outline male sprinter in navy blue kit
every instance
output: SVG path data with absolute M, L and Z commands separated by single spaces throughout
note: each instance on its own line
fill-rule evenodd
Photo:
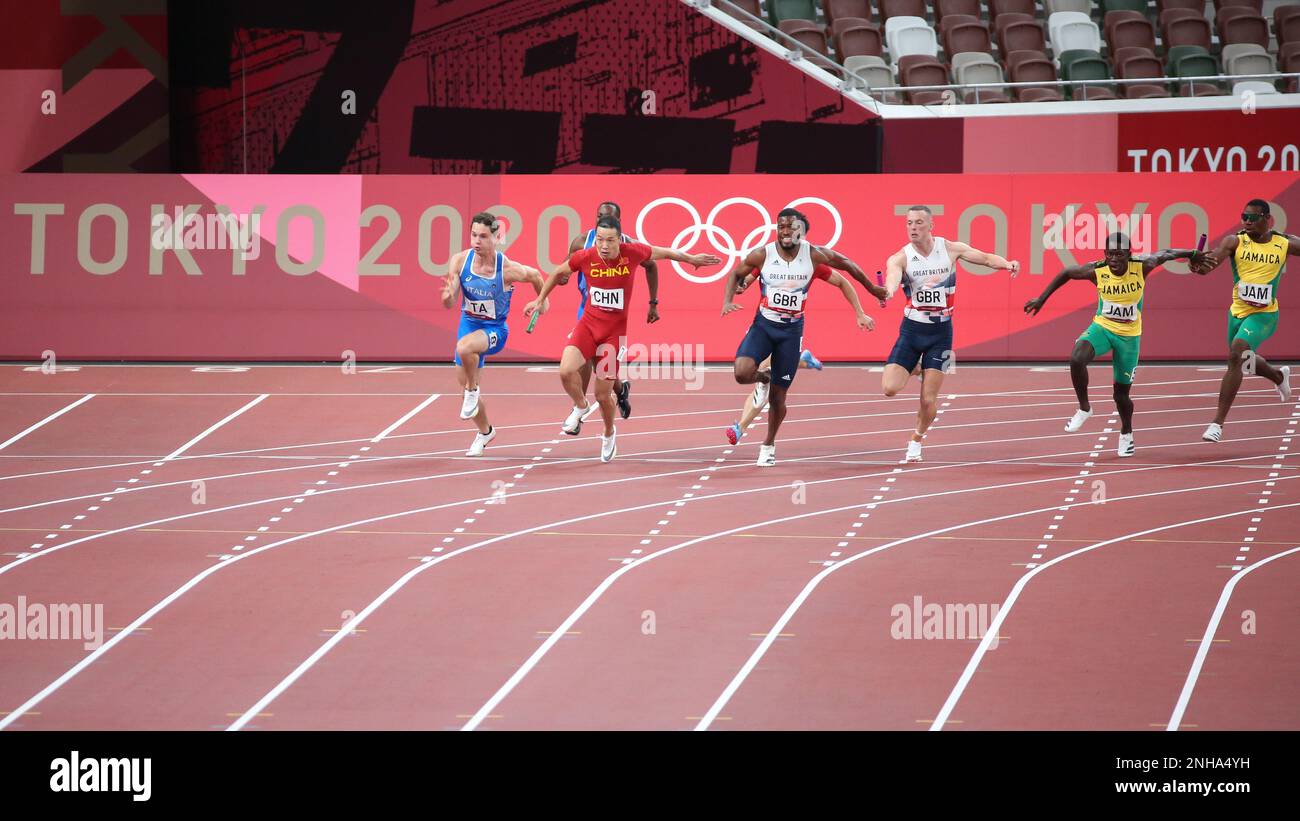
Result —
M 727 280 L 722 315 L 741 309 L 733 302 L 737 287 L 753 270 L 758 269 L 762 298 L 752 324 L 738 349 L 734 365 L 735 380 L 741 384 L 768 383 L 770 411 L 765 442 L 760 447 L 757 466 L 775 466 L 775 437 L 786 414 L 786 394 L 799 367 L 803 329 L 804 302 L 812 282 L 818 276 L 816 266 L 828 266 L 847 272 L 877 298 L 884 297 L 884 289 L 868 280 L 864 272 L 854 263 L 835 251 L 812 245 L 800 238 L 809 220 L 800 212 L 789 207 L 778 214 L 776 227 L 777 241 L 750 252 Z M 858 328 L 874 328 L 874 322 L 856 305 Z M 770 355 L 771 370 L 759 370 L 758 364 Z
M 652 324 L 659 320 L 657 290 L 658 292 L 657 265 L 654 260 L 648 259 L 641 262 L 650 296 L 647 323 Z M 621 418 L 627 419 L 631 413 L 629 380 L 620 378 L 616 382 L 614 392 Z M 570 255 L 584 249 L 594 247 L 596 240 L 596 229 L 592 228 L 572 240 L 569 249 Z M 616 202 L 606 201 L 599 204 L 596 213 L 597 222 L 605 216 L 621 220 L 621 208 Z M 576 318 L 581 319 L 588 302 L 589 287 L 583 272 L 579 269 L 577 286 L 581 298 Z M 581 374 L 584 396 L 589 386 L 594 363 L 590 360 L 582 366 Z M 617 361 L 620 368 L 626 363 L 626 350 L 620 346 Z M 632 243 L 633 239 L 625 234 L 620 238 L 623 244 Z M 583 416 L 581 421 L 585 421 L 597 406 L 593 404 L 587 415 Z

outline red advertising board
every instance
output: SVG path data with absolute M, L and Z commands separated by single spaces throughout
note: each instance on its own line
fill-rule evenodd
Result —
M 1162 173 L 1185 172 L 1300 171 L 1300 108 L 1256 109 L 1244 100 L 1242 109 L 1129 114 L 1118 117 L 1117 171 Z
M 350 352 L 362 360 L 440 361 L 450 359 L 459 315 L 440 304 L 441 281 L 450 255 L 467 245 L 470 215 L 488 208 L 504 219 L 508 256 L 547 272 L 564 259 L 569 240 L 591 225 L 598 202 L 615 199 L 622 207 L 625 232 L 657 245 L 718 254 L 725 262 L 699 271 L 660 262 L 660 323 L 645 324 L 646 285 L 637 284 L 629 333 L 631 343 L 696 345 L 708 361 L 730 361 L 756 304 L 757 288 L 738 299 L 747 310 L 722 317 L 723 279 L 747 248 L 772 240 L 775 214 L 792 204 L 811 219 L 810 241 L 838 248 L 872 276 L 906 241 L 902 213 L 915 203 L 935 209 L 935 233 L 1022 261 L 1021 276 L 961 265 L 955 330 L 958 357 L 995 360 L 1064 359 L 1095 306 L 1095 292 L 1087 284 L 1069 283 L 1036 318 L 1021 310 L 1063 266 L 1100 259 L 1106 231 L 1128 225 L 1139 253 L 1162 246 L 1193 247 L 1202 231 L 1216 238 L 1237 228 L 1240 208 L 1251 197 L 1273 200 L 1280 230 L 1300 207 L 1300 173 L 1239 174 L 935 175 L 819 176 L 347 176 L 15 175 L 4 177 L 0 220 L 5 298 L 0 306 L 0 358 L 37 360 L 47 349 L 63 359 L 340 360 Z M 1175 265 L 1153 276 L 1146 303 L 1144 359 L 1221 359 L 1232 276 L 1225 266 L 1202 279 Z M 826 360 L 882 361 L 893 345 L 902 309 L 901 295 L 884 310 L 858 289 L 877 330 L 860 333 L 839 291 L 817 283 L 810 297 L 805 344 Z M 517 296 L 506 360 L 556 360 L 573 323 L 578 296 L 572 283 L 559 289 L 533 334 L 524 333 L 520 310 L 528 292 Z M 1264 353 L 1279 357 L 1300 357 L 1300 330 L 1285 319 Z M 246 220 L 250 256 L 232 250 L 222 212 Z M 184 227 L 183 236 L 168 232 L 159 215 Z

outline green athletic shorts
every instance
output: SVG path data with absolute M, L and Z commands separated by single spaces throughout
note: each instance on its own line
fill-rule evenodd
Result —
M 1259 346 L 1274 334 L 1278 324 L 1280 311 L 1255 313 L 1242 318 L 1237 318 L 1229 311 L 1228 330 L 1228 342 L 1230 349 L 1235 339 L 1243 339 L 1248 343 L 1251 349 L 1257 350 Z
M 1077 340 L 1090 342 L 1098 358 L 1113 350 L 1112 365 L 1115 384 L 1132 384 L 1139 360 L 1140 336 L 1122 336 L 1112 333 L 1094 321 Z

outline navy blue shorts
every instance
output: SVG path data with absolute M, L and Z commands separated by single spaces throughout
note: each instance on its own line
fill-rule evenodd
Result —
M 736 358 L 749 357 L 759 364 L 771 355 L 771 384 L 789 388 L 798 370 L 803 332 L 803 320 L 791 323 L 781 323 L 770 320 L 760 314 L 756 314 L 752 325 L 739 346 Z
M 489 346 L 479 357 L 479 367 L 486 365 L 487 356 L 498 353 L 505 347 L 508 336 L 508 327 L 504 321 L 481 320 L 469 316 L 462 313 L 457 336 L 457 341 L 476 331 L 481 330 L 487 335 Z M 454 362 L 458 365 L 462 364 L 458 352 L 454 357 Z
M 932 369 L 946 372 L 951 365 L 953 342 L 952 320 L 937 323 L 921 322 L 903 318 L 898 339 L 886 363 L 900 365 L 910 373 L 915 367 L 918 361 L 922 362 L 923 369 Z

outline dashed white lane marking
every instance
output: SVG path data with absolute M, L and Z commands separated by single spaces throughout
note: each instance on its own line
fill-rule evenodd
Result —
M 1023 566 L 1027 569 L 1032 569 L 1038 567 L 1037 560 L 1042 559 L 1049 547 L 1055 531 L 1059 529 L 1059 522 L 1064 519 L 1064 513 L 1059 513 L 1053 517 L 1053 524 L 1049 525 L 1041 540 L 1031 555 L 1028 563 L 1016 562 L 1012 565 Z M 1118 421 L 1118 410 L 1112 412 L 1111 416 L 1090 455 L 1095 457 L 1100 451 L 1106 434 L 1113 432 L 1114 428 L 1109 426 Z M 1079 490 L 1077 486 L 1081 484 L 1083 480 L 1076 480 L 1064 499 L 1064 511 L 1068 511 L 1070 506 L 1075 503 Z M 1090 474 L 1089 469 L 1079 470 L 1079 476 L 1085 476 Z M 1089 461 L 1085 463 L 1085 469 L 1095 466 L 1094 462 Z

